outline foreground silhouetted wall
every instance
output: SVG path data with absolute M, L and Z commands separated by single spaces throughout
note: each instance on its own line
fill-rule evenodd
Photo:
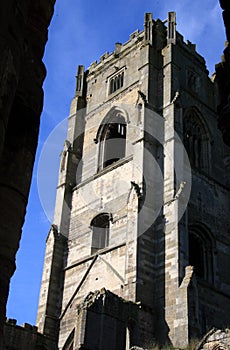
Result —
M 222 62 L 216 65 L 216 69 L 217 81 L 219 89 L 220 97 L 220 104 L 218 107 L 219 120 L 218 121 L 218 126 L 222 133 L 224 142 L 230 147 L 230 48 L 229 44 L 230 40 L 230 4 L 228 0 L 219 0 L 221 8 L 223 9 L 223 19 L 225 27 L 227 43 L 222 58 Z
M 0 5 L 0 170 L 0 206 L 1 210 L 0 221 L 0 327 L 0 340 L 2 332 L 5 316 L 6 303 L 8 295 L 10 279 L 15 269 L 15 256 L 18 249 L 21 234 L 21 230 L 24 220 L 37 144 L 40 118 L 43 104 L 43 91 L 42 86 L 46 73 L 42 59 L 47 38 L 48 28 L 53 12 L 55 0 L 1 0 Z

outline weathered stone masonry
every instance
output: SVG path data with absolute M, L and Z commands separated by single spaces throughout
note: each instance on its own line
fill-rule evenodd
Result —
M 1 189 L 0 193 L 2 213 L 1 218 L 1 243 L 0 308 L 1 332 L 5 316 L 5 306 L 8 293 L 9 280 L 14 270 L 14 259 L 20 237 L 31 174 L 36 146 L 40 111 L 42 104 L 42 92 L 41 87 L 45 72 L 41 60 L 47 37 L 47 29 L 53 10 L 54 1 L 38 1 L 34 5 L 28 0 L 18 2 L 13 1 L 2 1 L 0 6 L 1 58 L 0 68 L 1 84 L 1 94 L 0 143 L 1 169 L 5 169 L 1 173 Z M 221 99 L 219 110 L 219 127 L 223 133 L 224 141 L 229 144 L 229 116 L 227 111 L 228 99 L 229 62 L 228 55 L 229 47 L 224 51 L 225 59 L 223 63 L 217 66 L 217 79 L 219 84 Z M 221 0 L 220 3 L 224 11 L 224 21 L 226 28 L 227 39 L 229 39 L 229 6 L 226 0 Z M 160 223 L 158 219 L 156 223 L 158 241 L 157 250 L 162 251 L 163 242 L 162 233 L 164 222 Z M 217 247 L 222 249 L 221 262 L 224 266 L 229 261 L 224 246 L 218 243 Z M 151 21 L 146 21 L 145 39 L 151 38 Z M 162 80 L 159 72 L 158 91 L 155 98 L 161 101 L 161 94 Z M 220 281 L 228 279 L 227 273 L 220 269 Z M 197 309 L 197 301 L 192 300 L 192 314 Z M 200 209 L 205 205 L 200 194 L 198 200 Z M 84 106 L 85 102 L 79 95 L 78 106 Z M 122 47 L 121 43 L 116 45 L 116 55 Z M 192 288 L 197 296 L 196 282 Z M 164 273 L 161 274 L 159 281 L 164 281 Z M 8 227 L 9 219 L 14 225 Z M 215 126 L 211 131 L 215 135 Z M 159 253 L 159 262 L 163 255 Z M 207 184 L 213 186 L 212 180 Z M 109 55 L 105 53 L 103 60 Z M 136 32 L 131 37 L 136 38 Z M 21 213 L 16 209 L 21 207 Z M 76 152 L 80 156 L 79 148 Z M 20 326 L 16 329 L 20 333 Z M 23 169 L 23 174 L 18 169 Z M 169 38 L 173 43 L 173 37 Z M 224 289 L 226 284 L 222 282 Z M 215 305 L 215 293 L 213 301 Z M 25 166 L 27 175 L 25 176 Z M 15 337 L 11 331 L 11 336 Z
M 60 349 L 88 349 L 88 334 L 102 345 L 108 336 L 117 341 L 115 324 L 108 329 L 102 327 L 100 332 L 95 331 L 93 323 L 79 321 L 79 307 L 90 292 L 104 290 L 137 306 L 137 318 L 122 320 L 122 334 L 126 334 L 121 350 L 134 346 L 149 347 L 154 341 L 160 344 L 171 343 L 177 347 L 185 347 L 191 337 L 199 337 L 213 326 L 221 327 L 229 322 L 229 264 L 229 237 L 228 233 L 229 181 L 223 160 L 227 150 L 217 129 L 217 118 L 216 109 L 218 102 L 215 80 L 209 78 L 204 59 L 196 52 L 195 45 L 189 42 L 185 43 L 182 36 L 176 30 L 175 13 L 169 13 L 167 26 L 159 20 L 153 20 L 151 14 L 145 14 L 144 31 L 135 31 L 124 45 L 117 43 L 114 52 L 105 54 L 86 71 L 79 65 L 75 95 L 70 110 L 68 134 L 62 154 L 57 192 L 54 223 L 48 236 L 37 321 L 39 331 L 50 336 L 55 336 Z M 191 194 L 187 207 L 186 200 L 190 197 L 189 169 L 181 139 L 184 143 L 191 165 Z M 129 326 L 131 322 L 138 336 L 134 339 Z M 103 322 L 103 313 L 101 313 L 98 322 Z M 55 276 L 50 273 L 55 265 Z M 90 349 L 96 349 L 96 345 L 91 344 Z M 183 214 L 183 205 L 187 208 Z

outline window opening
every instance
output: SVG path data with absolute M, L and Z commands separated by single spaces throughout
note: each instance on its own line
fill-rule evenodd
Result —
M 200 170 L 204 170 L 209 171 L 209 141 L 207 133 L 204 126 L 199 119 L 198 115 L 197 115 L 196 111 L 192 110 L 186 114 L 184 121 L 184 143 L 190 162 L 191 166 L 195 168 Z
M 95 253 L 95 252 L 108 246 L 109 244 L 109 238 L 110 220 L 110 216 L 108 213 L 104 213 L 97 216 L 93 219 L 91 223 L 92 233 L 92 237 L 91 254 Z
M 198 228 L 194 228 L 189 231 L 189 264 L 194 267 L 194 271 L 197 277 L 201 278 L 213 284 L 213 263 L 212 242 L 210 237 L 208 233 L 204 230 Z
M 109 88 L 109 94 L 112 94 L 113 93 L 122 87 L 123 87 L 124 79 L 124 71 L 118 74 L 118 75 L 113 77 L 110 79 Z
M 121 116 L 115 116 L 110 122 L 104 125 L 101 132 L 99 148 L 99 163 L 98 170 L 104 169 L 106 167 L 112 164 L 120 159 L 125 157 L 126 147 L 126 126 L 125 119 Z

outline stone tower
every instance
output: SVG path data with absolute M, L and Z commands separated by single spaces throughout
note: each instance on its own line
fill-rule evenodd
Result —
M 37 321 L 40 331 L 58 343 L 59 349 L 126 350 L 136 345 L 148 348 L 154 343 L 164 344 L 169 343 L 181 348 L 187 345 L 190 338 L 200 336 L 213 326 L 219 327 L 229 324 L 229 294 L 230 290 L 229 265 L 228 179 L 224 161 L 227 152 L 216 126 L 217 118 L 216 114 L 217 96 L 215 82 L 209 78 L 204 59 L 196 52 L 195 45 L 189 42 L 185 43 L 182 36 L 176 31 L 175 13 L 169 12 L 167 24 L 159 20 L 153 20 L 150 13 L 145 14 L 144 30 L 134 32 L 125 44 L 116 43 L 114 52 L 105 54 L 85 71 L 83 66 L 78 66 L 76 90 L 70 111 L 68 132 L 61 158 L 54 221 L 48 234 Z

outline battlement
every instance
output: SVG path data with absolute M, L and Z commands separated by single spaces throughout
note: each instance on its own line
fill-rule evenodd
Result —
M 23 328 L 30 331 L 37 332 L 38 329 L 37 326 L 32 325 L 28 323 L 25 323 L 21 325 L 22 326 L 17 325 L 17 320 L 15 319 L 8 318 L 6 321 L 6 325 L 15 326 L 22 328 Z
M 87 71 L 88 71 L 88 75 L 93 74 L 98 70 L 99 70 L 106 64 L 111 64 L 111 61 L 121 56 L 129 50 L 134 48 L 135 46 L 136 48 L 135 44 L 143 43 L 144 41 L 144 31 L 140 32 L 138 31 L 140 30 L 136 30 L 135 32 L 130 35 L 130 39 L 126 42 L 124 44 L 120 43 L 115 43 L 115 49 L 111 53 L 107 52 L 106 52 L 100 57 L 99 61 L 94 61 L 89 67 Z
M 176 30 L 176 16 L 175 12 L 170 12 L 168 15 L 168 19 L 163 21 L 159 19 L 154 20 L 151 13 L 146 13 L 145 16 L 144 26 L 144 30 L 140 31 L 139 28 L 129 35 L 129 40 L 124 43 L 115 43 L 115 49 L 111 52 L 106 51 L 105 53 L 101 55 L 99 61 L 95 61 L 89 66 L 87 70 L 88 76 L 97 72 L 95 71 L 100 71 L 102 67 L 106 65 L 110 65 L 112 61 L 123 56 L 129 51 L 134 49 L 138 46 L 144 46 L 148 44 L 152 45 L 153 47 L 162 48 L 169 44 L 177 44 L 181 46 L 188 51 L 190 55 L 194 55 L 199 60 L 201 64 L 205 64 L 205 60 L 196 50 L 196 45 L 192 43 L 188 40 L 184 42 L 184 37 L 178 32 Z M 173 14 L 174 18 L 172 21 L 172 15 Z
M 31 349 L 29 350 L 42 349 L 51 349 L 53 346 L 53 341 L 46 336 L 38 332 L 38 328 L 35 326 L 25 322 L 22 326 L 17 325 L 17 320 L 15 319 L 7 318 L 4 329 L 4 338 L 3 349 L 12 350 L 26 350 Z

